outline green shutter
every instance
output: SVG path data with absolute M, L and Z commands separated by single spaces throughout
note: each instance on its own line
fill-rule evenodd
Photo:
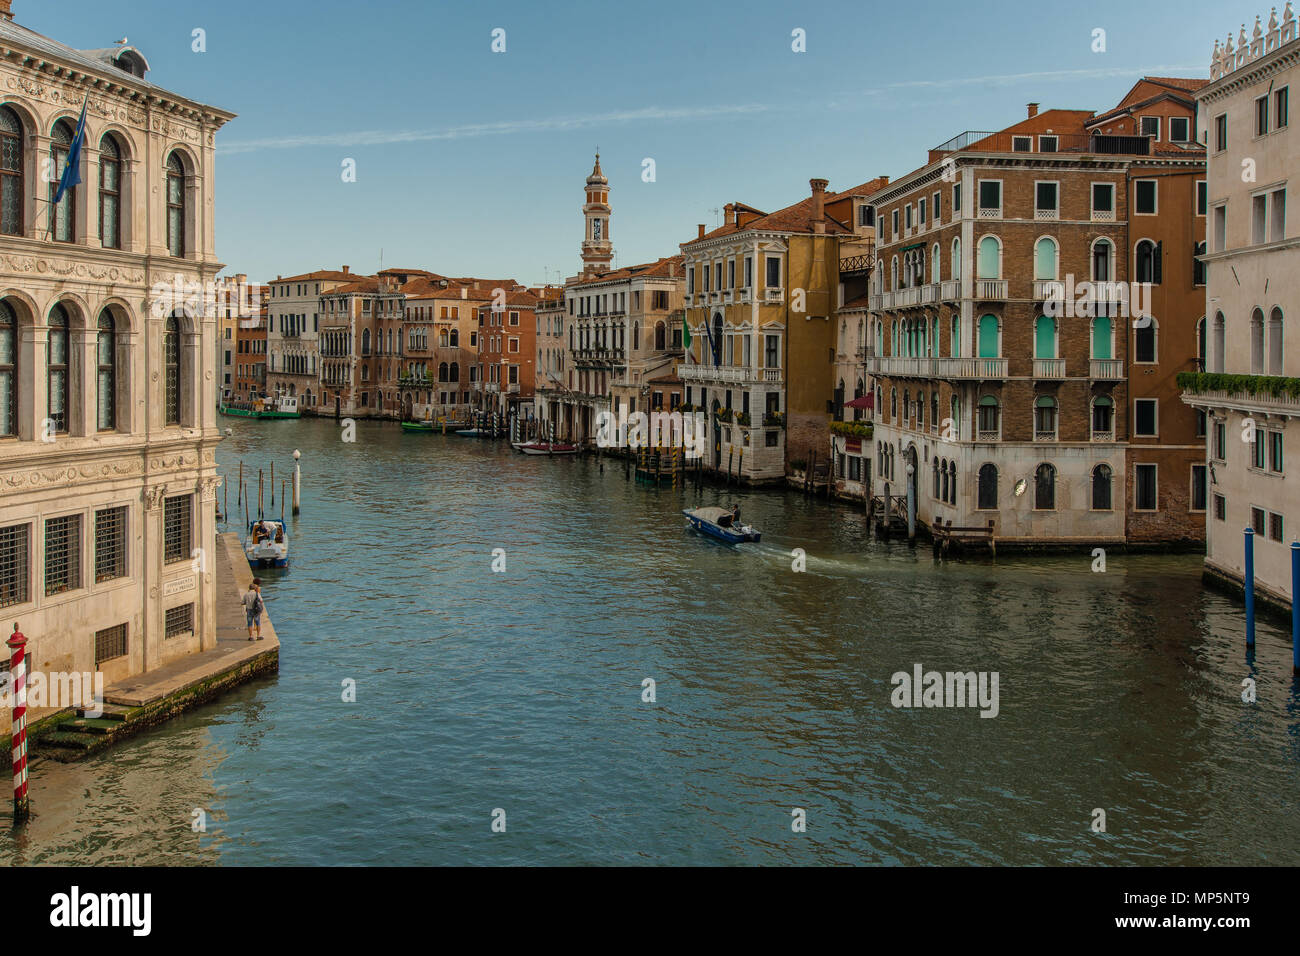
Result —
M 998 358 L 998 322 L 996 317 L 992 315 L 986 315 L 980 318 L 979 327 L 979 358 Z
M 1111 351 L 1111 319 L 1106 316 L 1100 316 L 1094 319 L 1093 330 L 1092 358 L 1107 360 L 1112 358 Z

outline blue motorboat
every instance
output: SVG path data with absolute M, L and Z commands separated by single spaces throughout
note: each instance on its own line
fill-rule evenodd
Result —
M 257 519 L 249 522 L 248 535 L 244 542 L 244 549 L 250 566 L 256 568 L 288 568 L 288 534 L 282 519 Z
M 761 540 L 761 533 L 751 526 L 737 523 L 738 512 L 718 507 L 710 507 L 682 510 L 692 529 L 728 543 L 757 542 Z

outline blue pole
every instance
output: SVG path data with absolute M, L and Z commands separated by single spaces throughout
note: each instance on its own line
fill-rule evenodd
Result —
M 1245 590 L 1246 636 L 1246 648 L 1253 648 L 1255 644 L 1255 594 L 1253 538 L 1255 533 L 1254 529 L 1249 527 L 1244 530 L 1245 540 L 1244 546 L 1245 560 L 1244 582 Z
M 1292 627 L 1293 649 L 1293 674 L 1300 674 L 1300 541 L 1293 541 L 1290 547 L 1292 563 Z

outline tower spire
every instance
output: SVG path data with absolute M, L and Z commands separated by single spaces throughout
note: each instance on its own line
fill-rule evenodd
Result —
M 600 154 L 597 146 L 592 173 L 586 178 L 584 212 L 585 230 L 581 248 L 584 275 L 591 275 L 609 271 L 613 254 L 609 223 L 611 209 L 609 203 L 609 183 L 600 166 Z

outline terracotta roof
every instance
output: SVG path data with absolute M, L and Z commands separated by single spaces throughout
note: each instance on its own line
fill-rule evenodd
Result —
M 318 280 L 351 282 L 374 277 L 356 273 L 327 270 L 320 270 L 309 273 L 269 280 L 274 283 L 296 282 Z
M 638 277 L 669 277 L 670 265 L 676 277 L 685 278 L 684 257 L 680 255 L 659 258 L 657 261 L 624 267 L 579 280 L 573 283 L 574 287 Z
M 1143 77 L 1147 81 L 1191 92 L 1198 91 L 1209 83 L 1208 78 L 1187 78 L 1153 77 Z
M 696 242 L 747 231 L 813 232 L 813 197 L 809 196 L 799 202 L 770 213 L 763 213 L 745 204 L 735 203 L 737 210 L 759 214 L 742 226 L 729 222 L 692 240 L 682 243 L 683 247 Z M 832 204 L 845 199 L 870 195 L 887 185 L 881 177 L 839 192 L 829 190 L 824 194 L 823 205 L 827 234 L 836 235 L 853 233 L 849 225 L 825 213 L 825 208 Z

